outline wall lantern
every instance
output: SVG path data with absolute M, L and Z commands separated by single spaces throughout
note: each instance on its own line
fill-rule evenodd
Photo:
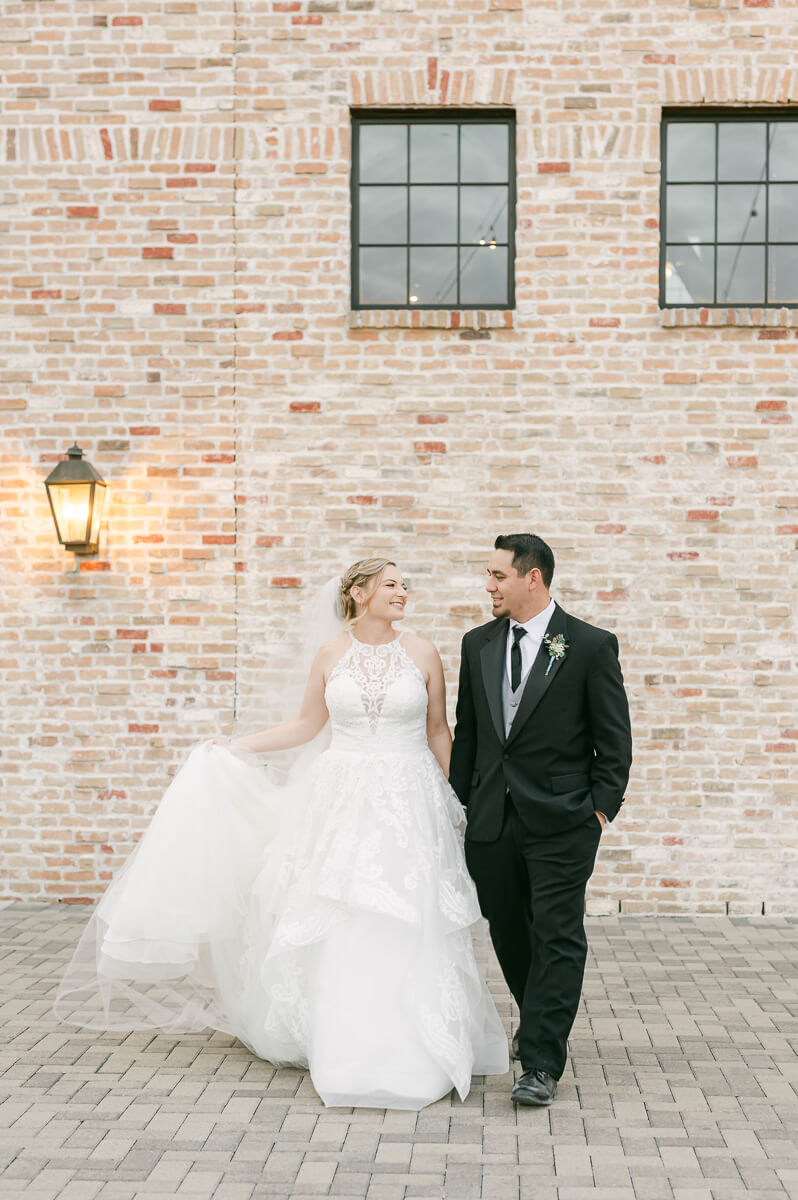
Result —
M 83 451 L 75 443 L 68 451 L 68 460 L 59 462 L 45 481 L 50 506 L 60 543 L 68 550 L 81 554 L 97 552 L 100 524 L 105 500 L 107 485 L 93 466 L 83 459 Z

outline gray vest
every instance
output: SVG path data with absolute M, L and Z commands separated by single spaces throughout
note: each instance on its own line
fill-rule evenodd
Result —
M 513 693 L 506 669 L 502 671 L 502 701 L 505 732 L 505 739 L 509 736 L 510 730 L 525 688 L 528 676 L 522 679 L 517 691 Z

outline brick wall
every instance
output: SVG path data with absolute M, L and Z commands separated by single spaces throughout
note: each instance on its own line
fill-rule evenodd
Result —
M 5 531 L 2 678 L 6 896 L 94 898 L 135 841 L 188 744 L 229 724 L 237 700 L 255 685 L 262 646 L 287 639 L 303 593 L 362 553 L 392 551 L 413 583 L 412 625 L 440 645 L 454 694 L 459 637 L 487 615 L 481 572 L 494 533 L 532 527 L 550 540 L 558 557 L 555 594 L 567 609 L 618 632 L 633 710 L 637 752 L 626 808 L 605 842 L 589 898 L 592 911 L 796 913 L 798 840 L 796 624 L 796 330 L 792 310 L 658 311 L 659 118 L 662 105 L 798 103 L 794 6 L 784 0 L 491 1 L 430 6 L 407 0 L 42 1 L 7 5 L 0 35 L 3 277 L 0 400 L 5 418 L 1 489 Z M 518 118 L 517 307 L 513 313 L 349 313 L 349 105 L 514 106 Z M 74 438 L 113 485 L 107 525 L 98 557 L 79 561 L 56 546 L 41 480 Z

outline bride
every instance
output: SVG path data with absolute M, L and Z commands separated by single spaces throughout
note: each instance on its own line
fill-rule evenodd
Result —
M 474 958 L 469 927 L 481 916 L 462 850 L 463 812 L 446 779 L 451 745 L 441 661 L 432 643 L 393 628 L 403 618 L 408 593 L 397 565 L 380 557 L 356 562 L 336 584 L 340 632 L 324 643 L 313 661 L 298 717 L 252 735 L 196 746 L 165 795 L 141 842 L 102 898 L 59 987 L 54 1011 L 62 1021 L 98 1029 L 197 1031 L 210 1026 L 236 1036 L 257 1055 L 273 1063 L 306 1067 L 324 1104 L 418 1109 L 455 1089 L 464 1100 L 473 1074 L 502 1074 L 508 1070 L 507 1038 Z M 282 785 L 253 756 L 316 742 L 329 730 L 329 745 L 319 754 L 305 753 Z

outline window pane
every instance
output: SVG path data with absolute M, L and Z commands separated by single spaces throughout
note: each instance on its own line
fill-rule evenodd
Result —
M 359 183 L 404 182 L 407 176 L 407 127 L 403 125 L 386 124 L 360 125 L 359 140 Z
M 417 124 L 410 127 L 410 178 L 413 183 L 436 182 L 457 182 L 457 124 Z
M 766 202 L 765 185 L 758 184 L 720 185 L 718 189 L 718 242 L 763 242 L 765 238 L 765 210 Z
M 746 246 L 720 246 L 718 252 L 717 303 L 760 303 L 764 301 L 765 295 L 764 247 Z
M 695 245 L 669 245 L 667 249 L 665 273 L 666 304 L 685 304 L 714 303 L 714 268 L 715 254 L 714 247 Z
M 501 304 L 507 302 L 507 249 L 500 247 L 495 248 L 478 246 L 474 248 L 463 247 L 460 251 L 460 299 L 462 304 Z
M 715 125 L 711 123 L 676 123 L 668 122 L 666 135 L 667 155 L 666 177 L 668 181 L 688 181 L 711 180 L 715 178 Z
M 769 275 L 768 302 L 775 303 L 798 304 L 798 246 L 779 246 L 771 249 L 769 255 Z
M 505 186 L 470 186 L 462 188 L 460 203 L 460 243 L 474 243 L 507 242 L 509 189 Z
M 445 187 L 428 186 L 426 187 L 411 187 L 411 214 L 410 239 L 412 243 L 457 243 L 457 187 Z
M 718 180 L 757 180 L 766 178 L 766 124 L 762 122 L 721 122 L 718 128 Z
M 798 241 L 798 184 L 778 184 L 770 187 L 769 240 L 777 242 L 784 241 Z
M 669 242 L 695 241 L 702 242 L 714 242 L 714 187 L 705 185 L 678 185 L 667 187 L 667 198 L 666 229 Z
M 406 208 L 407 200 L 407 189 L 403 187 L 360 187 L 359 192 L 359 242 L 364 243 L 404 243 L 407 239 Z
M 457 247 L 426 247 L 422 249 L 410 248 L 410 303 L 448 305 L 457 303 Z
M 508 182 L 509 160 L 509 129 L 507 125 L 499 124 L 469 124 L 460 126 L 461 150 L 461 182 Z
M 403 305 L 407 303 L 406 279 L 406 249 L 402 247 L 388 247 L 384 248 L 362 248 L 359 255 L 360 275 L 359 300 L 360 304 L 399 304 Z
M 770 125 L 771 148 L 770 153 L 770 180 L 798 180 L 798 122 L 777 122 Z

